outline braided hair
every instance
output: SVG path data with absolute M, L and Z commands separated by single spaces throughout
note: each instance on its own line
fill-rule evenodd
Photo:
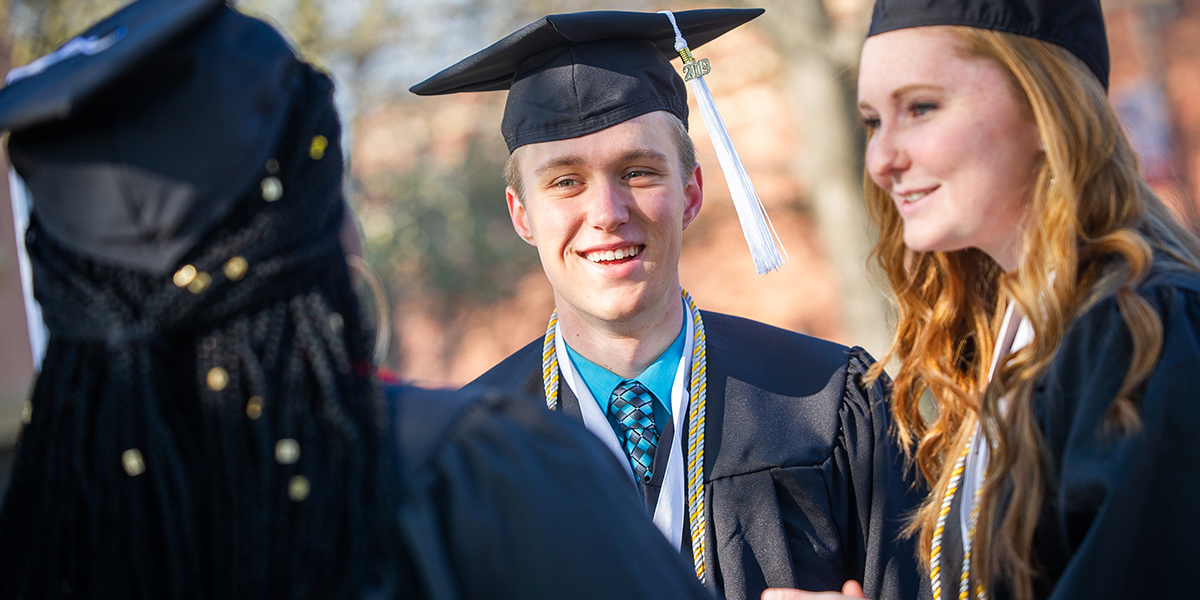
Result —
M 0 597 L 189 598 L 341 598 L 382 582 L 406 582 L 388 482 L 393 468 L 384 445 L 386 415 L 369 367 L 370 335 L 363 323 L 337 238 L 342 219 L 340 125 L 332 101 L 332 82 L 306 65 L 297 62 L 291 114 L 276 153 L 230 215 L 191 252 L 174 275 L 159 276 L 95 262 L 62 247 L 33 222 L 27 236 L 37 294 L 52 336 L 32 397 L 32 417 L 22 434 L 0 523 Z

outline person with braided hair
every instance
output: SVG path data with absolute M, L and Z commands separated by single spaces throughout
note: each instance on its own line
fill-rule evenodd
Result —
M 329 78 L 299 60 L 274 29 L 215 0 L 137 0 L 49 55 L 11 73 L 0 95 L 0 129 L 10 129 L 9 154 L 33 201 L 26 241 L 36 294 L 50 335 L 0 514 L 0 598 L 608 598 L 704 598 L 706 593 L 645 517 L 614 458 L 579 425 L 488 392 L 432 392 L 376 384 L 369 359 L 371 334 L 360 317 L 339 238 L 343 217 L 341 133 Z M 633 544 L 651 551 L 635 562 L 619 548 Z M 624 527 L 614 527 L 609 516 L 620 510 L 631 515 Z M 583 563 L 558 564 L 568 554 L 588 557 Z

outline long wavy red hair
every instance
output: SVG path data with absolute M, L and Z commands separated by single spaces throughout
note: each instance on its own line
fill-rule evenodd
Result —
M 974 579 L 987 585 L 995 575 L 1003 578 L 1020 600 L 1031 598 L 1038 564 L 1031 545 L 1046 487 L 1044 449 L 1031 402 L 1033 386 L 1049 366 L 1071 321 L 1097 299 L 1114 295 L 1134 340 L 1133 356 L 1120 393 L 1113 399 L 1106 419 L 1114 430 L 1136 430 L 1141 424 L 1132 396 L 1158 362 L 1162 341 L 1161 316 L 1133 290 L 1148 272 L 1156 252 L 1194 270 L 1200 263 L 1200 242 L 1180 225 L 1139 176 L 1136 158 L 1097 78 L 1077 57 L 1055 45 L 1028 37 L 975 28 L 951 27 L 965 56 L 991 58 L 1008 73 L 1013 94 L 1036 122 L 1046 149 L 1034 176 L 1021 262 L 1016 270 L 1007 274 L 983 251 L 912 252 L 903 243 L 903 223 L 888 193 L 864 176 L 867 212 L 880 233 L 871 258 L 887 280 L 897 308 L 897 329 L 889 354 L 874 368 L 876 377 L 893 356 L 901 365 L 894 379 L 893 408 L 899 439 L 930 485 L 932 493 L 913 518 L 910 531 L 919 537 L 920 551 L 927 562 L 938 512 L 956 459 L 979 423 L 993 450 L 982 492 L 981 515 L 973 549 Z M 989 386 L 987 376 L 1001 318 L 1008 302 L 1015 302 L 1034 328 L 1035 341 L 1003 361 Z M 928 391 L 936 408 L 931 418 L 922 417 L 921 398 Z M 1011 502 L 998 507 L 997 496 L 1003 483 L 1012 484 Z M 1000 410 L 1000 398 L 1008 398 L 1008 410 Z

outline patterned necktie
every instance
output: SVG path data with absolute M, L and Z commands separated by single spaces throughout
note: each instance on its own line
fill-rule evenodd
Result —
M 621 442 L 637 480 L 642 483 L 649 483 L 652 478 L 652 466 L 658 442 L 658 435 L 653 418 L 653 394 L 636 380 L 624 380 L 614 390 L 610 400 L 609 413 L 614 416 L 620 429 Z

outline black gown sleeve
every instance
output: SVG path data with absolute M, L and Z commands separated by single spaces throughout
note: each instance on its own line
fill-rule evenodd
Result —
M 404 482 L 401 520 L 428 598 L 558 599 L 643 598 L 710 598 L 678 551 L 672 549 L 647 516 L 632 485 L 609 450 L 579 425 L 543 409 L 478 391 L 470 393 L 418 393 L 436 400 L 409 399 L 399 411 L 400 476 Z
M 914 540 L 901 534 L 908 518 L 924 497 L 925 487 L 918 483 L 915 469 L 907 464 L 893 435 L 887 390 L 891 384 L 886 374 L 868 386 L 863 380 L 874 361 L 864 350 L 855 347 L 850 352 L 843 402 L 839 417 L 841 422 L 837 443 L 845 453 L 834 453 L 845 457 L 838 466 L 839 475 L 851 488 L 849 513 L 851 531 L 845 536 L 848 575 L 862 584 L 866 597 L 878 600 L 931 598 L 929 581 L 917 561 Z
M 1161 314 L 1164 338 L 1161 357 L 1137 400 L 1141 416 L 1141 430 L 1123 434 L 1105 427 L 1104 416 L 1122 382 L 1130 362 L 1132 339 L 1114 299 L 1103 301 L 1072 323 L 1048 372 L 1035 388 L 1034 405 L 1043 429 L 1050 460 L 1050 489 L 1034 543 L 1043 572 L 1043 589 L 1051 599 L 1168 598 L 1197 597 L 1195 570 L 1200 564 L 1200 296 L 1195 281 L 1185 286 L 1157 285 L 1140 291 Z

